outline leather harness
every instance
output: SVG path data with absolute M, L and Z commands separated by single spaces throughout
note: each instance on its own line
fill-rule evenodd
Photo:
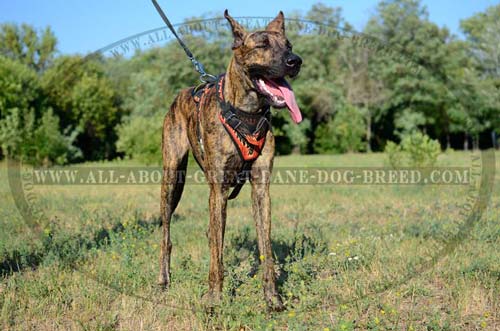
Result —
M 235 183 L 232 183 L 234 188 L 228 199 L 233 199 L 237 197 L 242 187 L 249 178 L 249 174 L 252 164 L 260 155 L 264 146 L 268 130 L 271 128 L 271 115 L 270 108 L 267 107 L 256 113 L 249 113 L 233 107 L 230 103 L 225 100 L 223 92 L 224 91 L 225 75 L 221 74 L 215 82 L 202 84 L 192 89 L 191 93 L 196 104 L 197 108 L 197 135 L 202 157 L 204 159 L 204 147 L 201 135 L 200 124 L 201 113 L 205 105 L 208 95 L 215 92 L 216 94 L 220 110 L 218 114 L 219 119 L 233 142 L 239 154 L 243 161 L 242 169 L 238 172 Z

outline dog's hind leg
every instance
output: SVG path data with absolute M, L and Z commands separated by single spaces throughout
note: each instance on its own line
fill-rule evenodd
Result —
M 186 122 L 179 116 L 175 114 L 175 103 L 171 110 L 167 115 L 164 122 L 163 133 L 162 151 L 163 157 L 163 176 L 161 188 L 161 214 L 163 229 L 162 233 L 161 246 L 160 265 L 159 284 L 166 287 L 170 286 L 170 261 L 172 246 L 170 235 L 170 225 L 171 219 L 181 197 L 184 186 L 185 176 L 188 160 L 189 145 L 186 128 Z

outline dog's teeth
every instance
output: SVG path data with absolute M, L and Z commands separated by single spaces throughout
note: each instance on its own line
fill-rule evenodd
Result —
M 262 79 L 259 79 L 258 81 L 261 88 L 267 93 L 272 96 L 274 96 L 267 88 L 267 87 L 265 83 Z
M 267 88 L 264 84 L 263 88 L 266 92 L 272 96 L 274 96 Z

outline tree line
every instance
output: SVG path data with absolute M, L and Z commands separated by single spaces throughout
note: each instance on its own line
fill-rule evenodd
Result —
M 428 12 L 419 0 L 391 0 L 380 2 L 361 34 L 357 34 L 343 16 L 341 9 L 317 3 L 307 12 L 288 15 L 290 27 L 304 20 L 313 21 L 322 26 L 341 27 L 344 38 L 329 34 L 300 33 L 300 29 L 290 29 L 288 35 L 294 46 L 294 51 L 304 59 L 303 70 L 292 84 L 305 119 L 300 125 L 293 124 L 285 111 L 273 112 L 273 128 L 279 154 L 298 153 L 336 153 L 382 151 L 390 141 L 398 142 L 417 131 L 438 141 L 443 149 L 497 148 L 500 118 L 500 5 L 493 6 L 460 22 L 463 39 L 430 21 Z M 137 52 L 129 58 L 96 56 L 57 55 L 57 40 L 50 28 L 39 31 L 28 25 L 2 24 L 0 28 L 0 157 L 22 158 L 25 162 L 46 165 L 119 158 L 133 158 L 146 163 L 160 162 L 160 152 L 162 119 L 179 89 L 197 84 L 198 78 L 181 49 L 174 41 L 165 46 Z M 229 30 L 213 38 L 184 34 L 184 38 L 210 73 L 222 73 L 229 61 L 231 36 Z

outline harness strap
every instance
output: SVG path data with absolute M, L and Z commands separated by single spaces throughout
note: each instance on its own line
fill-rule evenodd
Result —
M 238 196 L 241 189 L 246 182 L 250 177 L 250 172 L 253 162 L 244 161 L 242 168 L 238 174 L 237 175 L 237 180 L 236 184 L 228 198 L 229 200 L 233 200 L 234 199 Z
M 200 152 L 202 160 L 204 159 L 204 147 L 203 140 L 201 134 L 201 110 L 204 104 L 205 100 L 206 93 L 213 87 L 214 83 L 202 83 L 192 89 L 191 94 L 196 104 L 197 114 L 197 127 L 196 129 L 197 133 L 197 137 L 200 148 Z M 199 166 L 203 169 L 202 164 L 195 156 L 195 158 Z
M 242 187 L 250 177 L 250 170 L 254 161 L 260 156 L 264 146 L 268 130 L 271 128 L 271 115 L 269 106 L 259 113 L 248 113 L 240 110 L 234 107 L 229 103 L 225 101 L 223 92 L 225 79 L 225 75 L 220 75 L 216 82 L 202 84 L 193 89 L 191 93 L 197 106 L 197 135 L 200 147 L 202 159 L 204 155 L 203 141 L 201 134 L 201 111 L 204 105 L 208 92 L 215 88 L 218 102 L 221 109 L 218 115 L 220 120 L 230 137 L 243 161 L 242 169 L 236 174 L 236 182 L 232 191 L 228 198 L 231 200 L 237 197 Z M 201 164 L 198 159 L 197 161 L 201 168 Z

